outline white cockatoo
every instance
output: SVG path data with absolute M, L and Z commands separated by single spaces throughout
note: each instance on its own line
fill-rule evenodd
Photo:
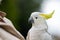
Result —
M 0 40 L 25 40 L 23 36 L 18 32 L 10 20 L 5 17 L 6 15 L 6 13 L 1 11 L 0 12 Z
M 52 36 L 47 32 L 48 27 L 45 20 L 51 18 L 54 12 L 54 11 L 49 14 L 46 14 L 48 15 L 38 12 L 33 12 L 30 17 L 29 20 L 32 24 L 32 28 L 30 29 L 26 38 L 26 40 L 53 40 Z

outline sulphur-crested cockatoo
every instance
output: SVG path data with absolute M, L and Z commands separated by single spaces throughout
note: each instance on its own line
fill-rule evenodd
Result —
M 25 40 L 23 36 L 18 32 L 10 20 L 5 17 L 6 15 L 6 13 L 1 11 L 0 12 L 0 40 Z
M 55 12 L 53 11 L 52 13 L 45 15 L 47 14 L 43 14 L 39 12 L 33 12 L 30 17 L 29 20 L 32 24 L 32 28 L 29 30 L 26 40 L 53 40 L 52 36 L 47 32 L 48 27 L 45 20 L 51 18 L 53 13 Z

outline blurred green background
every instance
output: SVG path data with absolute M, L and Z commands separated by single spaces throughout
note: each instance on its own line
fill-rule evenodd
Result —
M 39 11 L 40 7 L 41 4 L 43 0 L 2 0 L 0 7 L 0 11 L 3 11 L 7 13 L 7 16 L 6 17 L 11 20 L 18 31 L 22 33 L 21 34 L 25 37 L 26 37 L 28 31 L 31 27 L 31 25 L 32 24 L 28 23 L 28 19 L 31 13 L 35 11 Z

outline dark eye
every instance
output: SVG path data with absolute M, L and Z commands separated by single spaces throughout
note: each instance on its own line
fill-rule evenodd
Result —
M 39 17 L 34 17 L 37 19 Z

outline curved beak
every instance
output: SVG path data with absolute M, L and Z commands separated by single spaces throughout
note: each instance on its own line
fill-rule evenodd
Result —
M 31 16 L 28 21 L 30 23 L 34 23 L 34 20 Z

